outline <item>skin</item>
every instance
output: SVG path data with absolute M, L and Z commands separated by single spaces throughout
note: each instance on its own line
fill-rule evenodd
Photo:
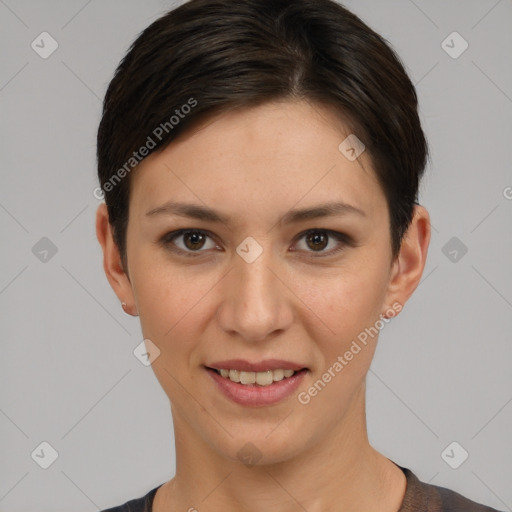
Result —
M 297 393 L 308 390 L 366 328 L 373 325 L 394 304 L 404 305 L 422 278 L 430 237 L 430 222 L 427 210 L 417 205 L 397 259 L 392 259 L 388 206 L 365 151 L 352 163 L 337 149 L 348 133 L 328 108 L 303 102 L 284 101 L 220 115 L 185 133 L 161 152 L 150 154 L 132 173 L 130 207 L 127 234 L 127 269 L 124 273 L 103 203 L 97 210 L 96 230 L 104 255 L 104 269 L 111 286 L 130 314 L 139 315 L 143 333 L 162 351 L 151 367 L 171 402 L 176 444 L 176 476 L 158 490 L 152 510 L 197 510 L 290 511 L 398 511 L 407 487 L 404 473 L 368 443 L 365 412 L 365 380 L 379 336 L 375 336 L 306 406 L 297 401 Z M 232 402 L 217 390 L 203 365 L 232 357 L 256 361 L 272 358 L 296 361 L 309 369 L 297 392 L 273 406 L 247 407 Z M 231 218 L 232 224 L 168 215 L 145 214 L 170 200 L 207 206 Z M 304 220 L 288 226 L 279 222 L 290 209 L 306 208 L 330 201 L 347 203 L 365 212 Z M 185 235 L 173 240 L 181 255 L 158 241 L 167 233 L 184 228 L 207 230 L 204 246 Z M 305 230 L 331 230 L 347 234 L 355 243 L 344 245 L 331 236 L 327 248 L 320 242 L 307 242 Z M 264 250 L 254 262 L 248 263 L 235 252 L 238 245 L 250 235 Z M 236 454 L 248 441 L 254 444 L 262 455 L 255 465 L 245 465 Z M 194 250 L 203 251 L 196 258 L 183 255 Z M 342 251 L 327 254 L 339 246 Z

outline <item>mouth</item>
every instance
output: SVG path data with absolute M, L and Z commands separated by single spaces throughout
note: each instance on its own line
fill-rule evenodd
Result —
M 280 369 L 261 371 L 257 372 L 234 369 L 219 369 L 207 367 L 207 369 L 215 372 L 223 378 L 230 380 L 232 382 L 241 384 L 247 386 L 260 386 L 265 387 L 290 378 L 298 373 L 307 371 L 307 369 L 303 368 L 297 371 L 289 369 Z
M 246 407 L 260 407 L 274 405 L 289 397 L 295 393 L 308 372 L 309 369 L 300 365 L 280 360 L 269 360 L 259 363 L 252 363 L 242 360 L 230 360 L 203 366 L 214 383 L 214 388 L 231 401 Z
M 302 364 L 281 359 L 268 359 L 258 362 L 253 362 L 243 359 L 232 359 L 209 363 L 206 368 L 214 371 L 222 377 L 236 383 L 249 386 L 253 385 L 266 386 L 288 379 L 300 372 L 308 369 Z

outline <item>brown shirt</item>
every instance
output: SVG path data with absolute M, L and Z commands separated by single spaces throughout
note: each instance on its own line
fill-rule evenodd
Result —
M 399 466 L 405 474 L 407 483 L 404 498 L 400 508 L 397 512 L 501 512 L 496 509 L 482 505 L 468 499 L 456 492 L 446 488 L 425 483 L 420 481 L 409 469 Z M 103 512 L 151 512 L 153 500 L 160 485 L 142 497 L 128 502 L 120 506 L 100 511 Z

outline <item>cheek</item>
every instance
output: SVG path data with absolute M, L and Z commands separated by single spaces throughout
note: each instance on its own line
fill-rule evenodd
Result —
M 193 279 L 185 279 L 176 273 L 161 274 L 154 272 L 145 280 L 143 285 L 139 285 L 137 292 L 138 301 L 140 306 L 139 313 L 142 329 L 145 336 L 157 338 L 158 343 L 168 344 L 183 330 L 190 331 L 196 314 L 201 308 L 201 300 L 212 285 L 208 286 L 209 282 L 199 278 Z
M 195 365 L 197 361 L 193 360 L 194 351 L 201 339 L 207 323 L 211 321 L 212 307 L 212 298 L 221 283 L 222 274 L 211 269 L 198 265 L 187 267 L 171 263 L 164 256 L 156 258 L 153 253 L 145 256 L 141 255 L 132 259 L 136 271 L 132 280 L 143 336 L 153 341 L 161 351 L 160 365 L 174 372 L 187 372 L 189 367 Z
M 214 276 L 194 273 L 169 264 L 151 265 L 146 264 L 139 265 L 138 271 L 133 280 L 137 298 L 139 316 L 143 337 L 151 340 L 160 349 L 160 355 L 152 364 L 153 371 L 161 386 L 174 403 L 185 409 L 189 397 L 184 389 L 193 389 L 193 384 L 190 369 L 195 364 L 194 353 L 203 330 L 204 312 L 208 292 L 215 284 Z
M 385 296 L 386 286 L 386 274 L 381 265 L 360 258 L 358 263 L 338 268 L 318 279 L 313 279 L 309 275 L 300 280 L 302 292 L 299 296 L 303 299 L 304 304 L 313 312 L 317 319 L 322 321 L 328 328 L 329 338 L 336 340 L 340 343 L 346 342 L 352 336 L 356 336 L 360 331 L 373 324 L 379 317 Z
M 341 417 L 364 380 L 374 356 L 378 334 L 374 327 L 379 318 L 385 293 L 385 275 L 378 267 L 367 264 L 357 268 L 337 269 L 336 275 L 326 280 L 315 280 L 313 287 L 311 279 L 304 283 L 304 290 L 308 290 L 307 297 L 304 301 L 315 314 L 309 316 L 309 323 L 302 319 L 304 325 L 308 325 L 309 336 L 314 342 L 321 354 L 314 376 L 301 398 L 307 401 L 312 418 L 321 418 L 334 425 Z M 337 404 L 329 418 L 325 418 L 325 411 L 329 404 Z
M 197 292 L 202 287 L 193 279 L 187 279 L 179 269 L 157 258 L 152 254 L 145 255 L 143 251 L 134 253 L 131 259 L 133 266 L 132 284 L 142 329 L 144 337 L 151 339 L 159 346 L 168 337 L 172 335 L 175 328 L 184 317 L 186 313 L 191 307 Z M 190 282 L 195 282 L 192 287 Z

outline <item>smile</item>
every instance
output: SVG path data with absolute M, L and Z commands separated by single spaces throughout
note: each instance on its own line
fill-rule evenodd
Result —
M 226 369 L 219 369 L 221 370 L 216 370 L 221 376 L 236 383 L 240 383 L 244 385 L 251 385 L 268 386 L 274 383 L 293 376 L 295 372 L 290 369 L 282 369 L 270 370 L 259 372 L 244 371 L 233 369 L 228 370 Z
M 253 371 L 233 369 L 213 368 L 206 366 L 204 368 L 214 383 L 214 388 L 231 401 L 246 407 L 262 407 L 276 404 L 296 393 L 298 387 L 309 371 L 307 368 L 283 369 L 278 368 L 265 371 Z

